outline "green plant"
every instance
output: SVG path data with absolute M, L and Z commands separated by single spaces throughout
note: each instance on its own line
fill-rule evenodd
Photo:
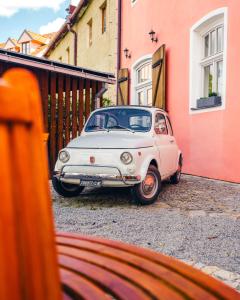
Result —
M 102 101 L 103 107 L 107 107 L 112 105 L 112 101 L 111 100 L 107 98 L 103 98 Z
M 217 96 L 219 95 L 215 92 L 211 92 L 211 94 L 210 92 L 208 96 L 210 97 Z

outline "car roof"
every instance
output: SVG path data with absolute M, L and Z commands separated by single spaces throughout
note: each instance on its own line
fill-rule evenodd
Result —
M 110 106 L 99 108 L 94 111 L 97 111 L 107 109 L 119 109 L 123 108 L 132 109 L 137 109 L 135 108 L 140 109 L 147 110 L 152 112 L 156 111 L 160 111 L 166 114 L 168 113 L 164 110 L 156 107 L 150 106 L 131 105 L 117 105 L 115 106 Z

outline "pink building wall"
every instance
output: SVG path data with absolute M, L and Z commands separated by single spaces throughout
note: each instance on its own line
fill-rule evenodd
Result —
M 183 172 L 191 174 L 240 183 L 240 34 L 240 0 L 234 0 L 149 0 L 139 0 L 132 6 L 130 0 L 123 0 L 122 5 L 122 50 L 126 47 L 131 51 L 131 59 L 126 59 L 123 52 L 121 52 L 121 67 L 128 67 L 130 72 L 133 65 L 137 60 L 145 55 L 154 53 L 161 44 L 165 43 L 167 51 L 167 109 L 171 118 L 175 135 L 184 155 L 184 168 Z M 226 106 L 224 110 L 209 112 L 203 112 L 193 115 L 189 114 L 189 82 L 190 54 L 190 29 L 199 20 L 210 12 L 223 7 L 228 7 L 227 63 Z M 151 43 L 148 33 L 152 28 L 158 34 L 159 43 Z

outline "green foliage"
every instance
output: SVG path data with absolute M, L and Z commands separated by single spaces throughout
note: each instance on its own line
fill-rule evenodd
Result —
M 112 101 L 111 100 L 107 98 L 104 98 L 102 99 L 103 107 L 107 107 L 112 105 Z
M 211 92 L 210 94 L 209 92 L 209 97 L 217 96 L 219 95 L 215 92 Z

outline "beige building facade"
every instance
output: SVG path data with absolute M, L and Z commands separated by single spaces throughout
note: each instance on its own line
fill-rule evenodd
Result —
M 116 0 L 92 0 L 88 1 L 80 1 L 78 5 L 58 33 L 49 46 L 45 54 L 46 58 L 64 63 L 71 64 L 98 71 L 113 73 L 116 75 L 117 69 L 117 40 L 118 28 L 117 19 L 118 13 Z M 114 85 L 108 87 L 108 91 L 104 94 L 104 98 L 110 99 L 112 104 L 116 103 L 116 86 Z M 77 50 L 75 59 L 75 46 Z

